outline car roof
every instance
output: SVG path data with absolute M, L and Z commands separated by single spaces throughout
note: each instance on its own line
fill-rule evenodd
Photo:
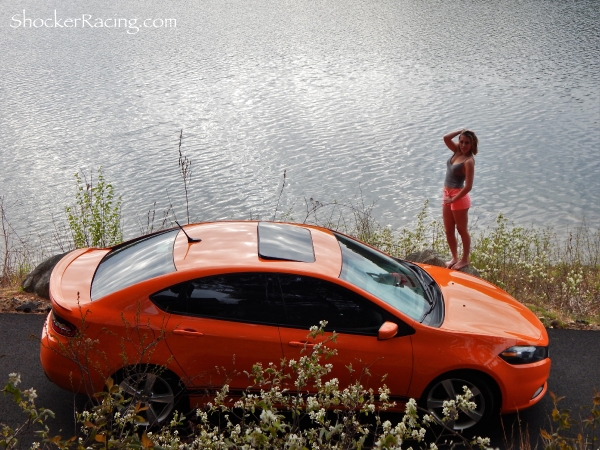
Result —
M 219 221 L 184 226 L 186 233 L 193 239 L 201 238 L 201 242 L 189 242 L 184 233 L 179 233 L 174 244 L 174 260 L 177 271 L 200 270 L 213 271 L 279 271 L 320 275 L 337 278 L 341 272 L 342 257 L 339 245 L 332 231 L 327 229 L 308 225 L 285 223 L 250 221 Z M 259 253 L 259 226 L 262 244 Z M 293 247 L 287 252 L 286 247 Z

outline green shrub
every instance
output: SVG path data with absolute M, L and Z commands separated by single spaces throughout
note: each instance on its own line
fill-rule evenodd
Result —
M 97 172 L 97 180 L 94 186 L 90 175 L 90 183 L 84 182 L 79 174 L 75 174 L 76 186 L 77 187 L 75 205 L 65 207 L 66 213 L 74 244 L 76 248 L 87 247 L 108 247 L 122 242 L 123 238 L 121 218 L 121 206 L 122 200 L 121 196 L 115 197 L 113 185 L 105 180 L 101 167 Z
M 559 311 L 577 317 L 592 317 L 600 313 L 600 230 L 592 231 L 583 222 L 575 231 L 570 232 L 567 239 L 560 239 L 551 229 L 516 226 L 508 221 L 503 215 L 499 213 L 495 226 L 474 235 L 471 259 L 472 265 L 478 269 L 483 278 L 501 287 L 523 303 L 544 307 L 550 310 Z
M 0 424 L 0 449 L 14 449 L 19 447 L 18 439 L 23 430 L 35 424 L 42 428 L 37 432 L 39 440 L 32 448 L 87 449 L 151 448 L 160 449 L 293 449 L 297 450 L 320 449 L 362 449 L 369 445 L 377 449 L 421 448 L 435 450 L 437 443 L 460 442 L 467 448 L 485 448 L 490 440 L 477 437 L 470 441 L 443 426 L 435 417 L 419 410 L 414 399 L 407 402 L 405 414 L 397 424 L 381 419 L 380 413 L 392 406 L 389 389 L 383 384 L 377 391 L 364 388 L 358 380 L 346 387 L 340 386 L 336 378 L 324 380 L 333 367 L 328 358 L 336 354 L 326 345 L 338 337 L 335 333 L 322 339 L 326 322 L 318 326 L 311 327 L 307 340 L 313 345 L 304 349 L 305 354 L 296 361 L 283 359 L 278 366 L 272 363 L 265 367 L 256 363 L 247 374 L 250 385 L 235 402 L 230 398 L 227 384 L 220 390 L 212 402 L 197 410 L 194 417 L 187 418 L 176 411 L 171 421 L 159 429 L 150 430 L 143 426 L 143 408 L 138 399 L 125 392 L 109 377 L 105 392 L 95 394 L 96 404 L 90 409 L 77 414 L 77 435 L 68 439 L 52 435 L 45 422 L 52 411 L 34 406 L 35 392 L 32 388 L 22 391 L 17 386 L 21 380 L 17 374 L 11 374 L 3 392 L 11 395 L 27 416 L 25 424 L 15 429 Z M 465 392 L 452 400 L 444 402 L 444 420 L 454 420 L 460 411 L 473 411 L 476 405 L 470 400 L 472 395 L 465 387 Z
M 499 214 L 494 225 L 480 231 L 472 232 L 471 265 L 478 270 L 483 278 L 501 287 L 518 300 L 539 312 L 541 308 L 547 311 L 546 318 L 558 316 L 559 321 L 574 319 L 600 322 L 600 230 L 589 229 L 584 222 L 574 230 L 569 231 L 566 238 L 557 236 L 550 228 L 522 227 L 509 222 L 503 214 Z M 307 217 L 313 223 L 340 231 L 355 237 L 393 256 L 402 258 L 414 252 L 431 249 L 440 254 L 449 254 L 443 224 L 440 219 L 430 219 L 427 200 L 417 216 L 414 224 L 396 231 L 380 225 L 372 216 L 373 205 L 365 205 L 362 200 L 351 204 L 325 204 L 311 199 L 307 206 Z

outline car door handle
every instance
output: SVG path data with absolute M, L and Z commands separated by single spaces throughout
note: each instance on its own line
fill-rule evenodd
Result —
M 287 344 L 293 347 L 303 347 L 312 348 L 316 345 L 311 343 L 296 341 L 291 341 Z
M 187 336 L 203 336 L 204 334 L 193 329 L 177 329 L 173 330 L 174 335 L 175 334 Z

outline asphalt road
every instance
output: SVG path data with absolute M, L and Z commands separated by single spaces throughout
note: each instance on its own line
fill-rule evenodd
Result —
M 81 404 L 81 399 L 75 399 L 72 394 L 57 387 L 46 379 L 39 361 L 39 338 L 45 317 L 41 315 L 0 314 L 0 385 L 4 386 L 11 372 L 21 373 L 22 388 L 34 387 L 37 391 L 38 396 L 36 404 L 53 410 L 57 416 L 48 423 L 53 434 L 60 434 L 64 437 L 71 437 L 74 432 L 74 404 Z M 582 407 L 590 407 L 594 388 L 600 390 L 600 331 L 550 330 L 550 342 L 550 354 L 553 364 L 549 382 L 550 390 L 559 396 L 565 396 L 560 406 L 571 409 L 576 416 Z M 519 449 L 518 437 L 521 430 L 527 430 L 535 447 L 540 428 L 549 429 L 552 402 L 548 394 L 543 400 L 534 407 L 520 413 L 503 417 L 502 421 L 483 434 L 491 438 L 493 447 L 510 448 L 514 442 Z M 23 422 L 24 416 L 9 397 L 0 396 L 0 423 L 5 423 L 13 427 Z M 30 442 L 35 438 L 30 434 L 23 440 Z M 540 440 L 538 448 L 542 448 Z

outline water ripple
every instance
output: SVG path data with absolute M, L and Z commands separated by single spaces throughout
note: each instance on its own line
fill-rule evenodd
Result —
M 138 223 L 155 203 L 161 212 L 172 204 L 179 219 L 185 215 L 183 185 L 177 166 L 179 130 L 184 129 L 183 150 L 192 162 L 190 201 L 192 220 L 272 216 L 285 170 L 288 179 L 279 210 L 293 210 L 296 217 L 304 217 L 304 199 L 351 201 L 361 194 L 368 205 L 375 201 L 375 216 L 397 228 L 411 223 L 427 197 L 436 216 L 448 153 L 440 136 L 463 125 L 477 130 L 480 140 L 473 199 L 478 226 L 491 223 L 499 211 L 520 223 L 568 227 L 585 217 L 589 225 L 600 226 L 600 160 L 598 154 L 600 139 L 600 38 L 596 30 L 600 14 L 596 2 L 483 1 L 465 6 L 449 0 L 431 2 L 336 0 L 302 0 L 294 2 L 188 1 L 175 4 L 135 0 L 117 10 L 85 0 L 60 11 L 70 14 L 176 17 L 178 28 L 145 30 L 130 36 L 125 30 L 0 28 L 0 44 L 5 51 L 0 65 L 2 110 L 0 117 L 0 136 L 2 140 L 0 194 L 12 205 L 8 212 L 16 226 L 47 235 L 74 195 L 74 172 L 102 167 L 124 198 L 125 227 L 129 236 L 138 232 Z M 19 8 L 44 18 L 55 6 L 26 0 Z

